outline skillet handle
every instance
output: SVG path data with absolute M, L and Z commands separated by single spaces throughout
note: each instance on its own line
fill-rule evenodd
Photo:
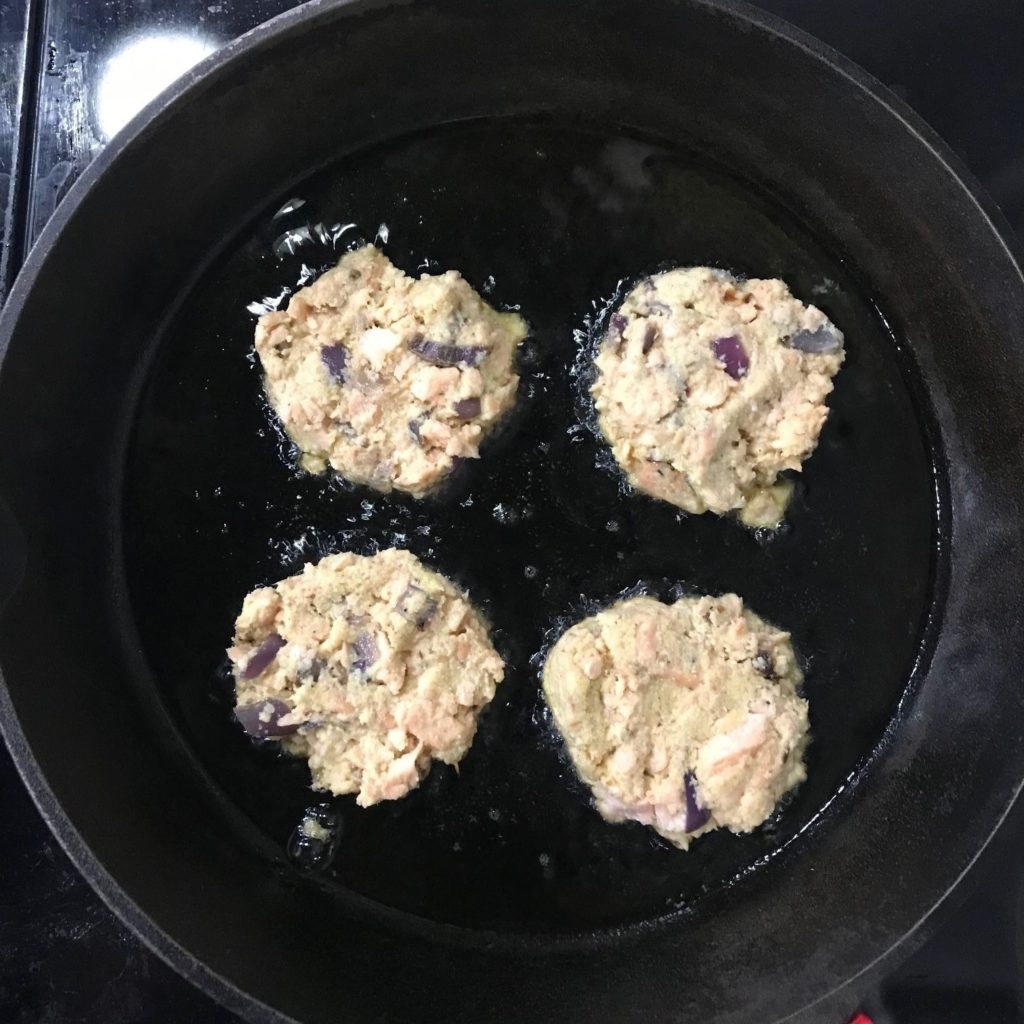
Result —
M 0 613 L 4 608 L 10 599 L 18 589 L 24 579 L 27 561 L 27 546 L 23 532 L 7 502 L 0 496 Z

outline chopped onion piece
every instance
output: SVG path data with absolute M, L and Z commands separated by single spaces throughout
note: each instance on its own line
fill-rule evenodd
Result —
M 436 613 L 438 606 L 438 602 L 415 584 L 410 583 L 399 598 L 396 604 L 396 610 L 401 616 L 421 629 L 431 620 Z
M 489 349 L 479 346 L 461 346 L 433 341 L 418 335 L 409 340 L 409 348 L 423 360 L 436 366 L 451 367 L 460 365 L 478 367 L 487 356 Z
M 453 408 L 459 419 L 464 420 L 469 420 L 479 415 L 481 411 L 481 399 L 478 397 L 471 397 L 458 400 L 454 403 Z
M 705 825 L 710 818 L 710 811 L 701 804 L 696 792 L 694 773 L 688 771 L 684 777 L 685 807 L 685 831 L 693 832 Z
M 421 440 L 420 430 L 423 424 L 430 418 L 428 413 L 424 412 L 417 417 L 408 421 L 408 428 L 410 432 L 417 440 Z
M 356 637 L 353 646 L 354 656 L 351 661 L 351 669 L 360 672 L 364 672 L 374 664 L 379 658 L 379 649 L 375 638 L 367 632 L 361 632 Z
M 826 323 L 813 330 L 801 330 L 790 336 L 786 343 L 792 348 L 808 354 L 825 354 L 837 352 L 842 348 L 843 340 L 842 335 L 830 324 Z
M 654 324 L 648 323 L 646 327 L 642 343 L 642 353 L 647 354 L 653 346 L 658 337 L 658 329 Z
M 331 377 L 339 383 L 344 383 L 348 354 L 347 349 L 342 345 L 337 344 L 325 346 L 321 349 L 321 359 Z
M 276 632 L 270 634 L 259 646 L 249 659 L 240 675 L 240 679 L 249 680 L 258 677 L 274 660 L 278 652 L 287 642 Z
M 716 358 L 730 377 L 735 380 L 743 378 L 749 370 L 749 357 L 743 345 L 738 336 L 734 335 L 717 339 L 711 344 Z
M 767 679 L 776 679 L 775 672 L 774 660 L 770 652 L 759 650 L 752 660 L 752 666 L 760 675 Z
M 281 725 L 280 720 L 292 713 L 292 708 L 284 701 L 273 698 L 238 706 L 235 710 L 235 717 L 248 735 L 261 739 L 276 738 L 291 734 L 297 731 L 302 723 Z

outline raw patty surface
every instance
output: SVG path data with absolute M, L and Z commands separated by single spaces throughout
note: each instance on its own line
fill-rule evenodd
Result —
M 370 557 L 347 553 L 331 555 L 271 587 L 261 587 L 246 595 L 228 654 L 234 667 L 238 719 L 252 736 L 279 739 L 286 750 L 309 760 L 314 787 L 340 794 L 357 793 L 360 806 L 403 796 L 418 785 L 435 758 L 452 765 L 458 763 L 471 745 L 480 711 L 492 698 L 505 670 L 481 619 L 462 593 L 406 550 L 388 549 Z
M 783 516 L 792 486 L 777 479 L 783 470 L 797 470 L 815 447 L 828 412 L 825 401 L 844 356 L 842 334 L 819 309 L 796 300 L 781 280 L 739 280 L 710 268 L 676 269 L 645 280 L 630 292 L 610 323 L 595 360 L 597 375 L 591 388 L 601 429 L 632 486 L 692 513 L 738 511 L 749 526 L 776 525 Z
M 301 466 L 316 473 L 329 466 L 347 479 L 383 491 L 399 489 L 420 497 L 439 484 L 459 458 L 478 458 L 480 442 L 514 403 L 519 378 L 514 371 L 516 349 L 528 331 L 519 315 L 495 311 L 454 271 L 411 279 L 371 245 L 344 256 L 336 267 L 293 296 L 286 310 L 263 315 L 257 324 L 255 345 L 264 369 L 266 394 L 290 437 L 302 449 Z
M 796 693 L 802 679 L 788 636 L 746 609 L 735 594 L 718 597 L 684 598 L 670 605 L 645 596 L 626 600 L 572 626 L 557 642 L 546 659 L 542 678 L 546 698 L 580 777 L 592 788 L 599 812 L 609 821 L 637 820 L 685 850 L 694 836 L 721 826 L 736 832 L 748 832 L 769 817 L 780 798 L 804 779 L 803 753 L 808 739 L 807 703 Z

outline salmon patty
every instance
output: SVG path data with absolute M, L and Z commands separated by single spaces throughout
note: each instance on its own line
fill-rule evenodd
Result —
M 807 702 L 797 693 L 803 679 L 788 636 L 749 611 L 735 594 L 718 597 L 683 598 L 670 605 L 646 596 L 625 600 L 570 627 L 554 645 L 542 669 L 545 696 L 579 775 L 592 789 L 598 811 L 609 821 L 635 820 L 649 826 L 684 850 L 694 837 L 719 827 L 747 833 L 768 818 L 781 798 L 805 778 L 803 754 L 808 741 Z
M 338 265 L 292 297 L 286 310 L 263 315 L 257 324 L 255 346 L 263 367 L 265 391 L 285 430 L 302 452 L 300 466 L 314 473 L 330 467 L 348 480 L 386 492 L 396 488 L 420 497 L 440 485 L 459 459 L 476 459 L 481 442 L 514 404 L 519 379 L 515 371 L 516 348 L 528 332 L 521 316 L 491 309 L 457 272 L 409 278 L 372 245 L 345 255 Z
M 798 470 L 815 447 L 828 412 L 825 402 L 844 357 L 844 336 L 819 309 L 796 300 L 781 280 L 739 280 L 719 270 L 700 267 L 674 270 L 646 279 L 633 289 L 612 317 L 595 359 L 596 375 L 591 389 L 601 430 L 629 482 L 637 489 L 693 513 L 735 511 L 750 526 L 776 526 L 782 518 L 793 486 L 779 477 L 785 470 Z
M 288 752 L 308 759 L 314 787 L 337 795 L 355 793 L 361 806 L 401 797 L 417 786 L 435 759 L 457 765 L 471 745 L 481 710 L 492 699 L 505 671 L 481 617 L 453 583 L 429 569 L 407 550 L 388 549 L 370 557 L 346 553 L 329 556 L 273 586 L 255 589 L 245 597 L 228 654 L 234 669 L 238 721 L 254 737 L 278 741 Z

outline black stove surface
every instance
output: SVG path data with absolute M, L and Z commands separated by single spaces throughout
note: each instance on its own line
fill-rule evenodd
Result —
M 22 258 L 71 184 L 120 126 L 162 85 L 208 51 L 295 4 L 286 0 L 0 0 L 0 194 L 3 198 L 0 244 L 0 300 L 6 293 Z M 237 1020 L 164 965 L 115 919 L 67 859 L 34 808 L 7 754 L 0 746 L 0 806 L 3 816 L 0 886 L 0 1024 L 231 1024 Z M 1024 1 L 1010 0 L 762 0 L 759 5 L 795 23 L 850 56 L 898 93 L 941 133 L 990 191 L 1020 236 L 1024 230 Z M 1014 1024 L 1024 1020 L 1024 866 L 1019 855 L 1024 835 L 1024 810 L 1019 806 L 939 917 L 942 923 L 928 941 L 909 940 L 865 999 L 863 1009 L 876 1024 Z

